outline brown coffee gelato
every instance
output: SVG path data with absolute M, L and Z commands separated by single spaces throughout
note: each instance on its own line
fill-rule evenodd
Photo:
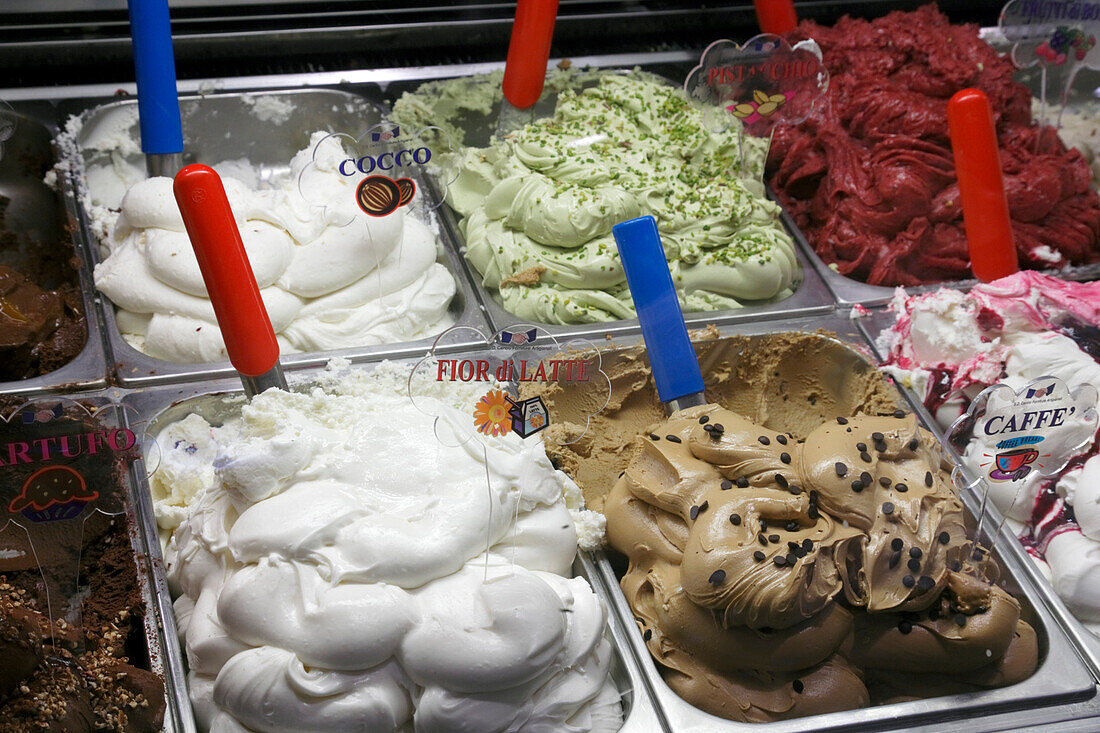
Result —
M 596 387 L 574 384 L 543 387 L 557 434 L 546 447 L 606 514 L 608 542 L 630 562 L 620 582 L 644 640 L 669 685 L 688 702 L 712 714 L 738 721 L 766 722 L 1011 684 L 1030 677 L 1038 662 L 1036 632 L 1021 617 L 1020 603 L 996 584 L 996 563 L 976 557 L 940 445 L 913 417 L 897 409 L 895 394 L 875 368 L 838 341 L 818 334 L 787 334 L 697 342 L 709 405 L 685 410 L 665 419 L 641 348 L 606 353 L 602 366 L 612 382 L 611 403 L 585 430 L 578 417 L 591 410 Z
M 840 341 L 823 334 L 789 332 L 752 337 L 738 336 L 719 338 L 716 328 L 691 332 L 704 377 L 706 398 L 764 425 L 803 437 L 833 415 L 890 412 L 897 408 L 898 395 L 883 379 L 878 370 Z M 604 351 L 600 367 L 611 380 L 610 400 L 605 407 L 606 383 L 525 383 L 521 388 L 522 397 L 541 395 L 552 411 L 552 424 L 545 430 L 547 450 L 553 460 L 580 484 L 589 508 L 600 512 L 606 494 L 636 453 L 635 437 L 667 417 L 658 396 L 643 346 Z
M 640 440 L 639 452 L 615 485 L 605 503 L 610 545 L 630 560 L 621 584 L 652 654 L 664 666 L 669 684 L 687 701 L 713 714 L 740 721 L 765 722 L 879 704 L 867 682 L 902 672 L 916 678 L 910 693 L 920 698 L 922 672 L 940 685 L 942 669 L 952 670 L 955 691 L 1015 683 L 1032 674 L 1038 661 L 1034 631 L 1021 619 L 1018 601 L 986 579 L 995 573 L 988 562 L 971 566 L 962 505 L 954 493 L 938 443 L 910 417 L 838 417 L 801 439 L 763 427 L 714 404 L 678 412 Z

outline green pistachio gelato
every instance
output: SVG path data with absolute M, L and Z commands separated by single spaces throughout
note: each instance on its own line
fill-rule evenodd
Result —
M 561 91 L 554 114 L 484 148 L 468 148 L 444 158 L 443 165 L 455 179 L 447 189 L 447 201 L 461 216 L 467 257 L 505 309 L 523 319 L 558 324 L 597 322 L 633 318 L 635 314 L 611 230 L 616 223 L 647 214 L 655 216 L 681 301 L 686 311 L 711 311 L 789 296 L 802 277 L 792 241 L 779 222 L 779 206 L 766 200 L 760 180 L 766 152 L 766 141 L 740 137 L 738 128 L 708 133 L 701 112 L 689 104 L 679 90 L 638 76 L 608 74 L 584 91 Z M 745 179 L 740 145 L 744 145 Z

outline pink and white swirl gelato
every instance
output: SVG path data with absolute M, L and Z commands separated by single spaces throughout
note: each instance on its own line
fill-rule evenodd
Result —
M 1059 377 L 1072 389 L 1083 384 L 1100 385 L 1100 283 L 1068 282 L 1033 272 L 1023 272 L 973 288 L 969 293 L 946 289 L 911 297 L 899 288 L 892 305 L 897 323 L 879 336 L 880 351 L 888 354 L 885 370 L 921 397 L 941 425 L 947 428 L 985 387 L 1000 381 L 1016 389 L 1041 376 Z M 1056 477 L 1028 476 L 1019 492 L 1017 483 L 990 486 L 990 498 L 1002 512 L 1071 611 L 1093 632 L 1100 634 L 1100 445 L 1094 439 Z M 967 453 L 963 459 L 976 463 L 978 458 Z

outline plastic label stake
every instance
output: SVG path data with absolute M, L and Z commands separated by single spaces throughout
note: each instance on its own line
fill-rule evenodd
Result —
M 948 123 L 972 268 L 976 277 L 986 282 L 1010 275 L 1020 270 L 1014 242 L 990 102 L 985 94 L 977 89 L 964 89 L 954 95 L 948 104 Z

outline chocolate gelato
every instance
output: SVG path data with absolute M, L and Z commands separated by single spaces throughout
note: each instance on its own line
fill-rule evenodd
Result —
M 0 733 L 105 730 L 132 733 L 160 730 L 166 702 L 162 680 L 151 670 L 144 636 L 144 608 L 127 516 L 93 513 L 84 522 L 80 546 L 71 546 L 72 533 L 54 529 L 62 522 L 41 520 L 33 549 L 23 528 L 10 523 L 0 535 Z M 58 435 L 85 435 L 106 429 L 102 423 L 71 406 L 63 417 L 27 425 L 17 414 L 10 423 L 0 421 L 0 445 Z M 108 509 L 121 505 L 125 493 L 122 460 L 85 460 L 73 464 Z M 42 470 L 42 462 L 10 464 L 5 450 L 0 478 L 5 505 Z M 79 593 L 74 599 L 65 598 L 51 572 L 38 569 L 62 566 L 79 552 Z M 65 607 L 80 602 L 81 629 L 73 625 L 74 614 Z M 65 445 L 74 453 L 81 440 L 63 443 L 54 436 L 52 445 Z M 0 399 L 0 409 L 6 418 L 12 401 Z M 31 518 L 16 514 L 23 526 L 30 526 Z M 0 515 L 6 525 L 6 512 Z
M 87 336 L 87 332 L 79 289 L 72 283 L 64 284 L 53 290 L 44 290 L 19 272 L 0 264 L 0 381 L 11 381 L 37 376 L 54 370 L 69 362 L 82 350 Z
M 1100 199 L 1091 187 L 1090 165 L 1078 150 L 1067 150 L 1052 128 L 1033 124 L 1029 89 L 1013 80 L 1013 63 L 979 38 L 977 26 L 954 26 L 931 4 L 913 12 L 893 12 L 872 22 L 845 17 L 830 28 L 806 20 L 787 36 L 792 43 L 812 37 L 820 46 L 831 78 L 826 98 L 802 126 L 777 128 L 769 158 L 769 183 L 822 259 L 841 274 L 875 285 L 916 285 L 972 277 L 946 117 L 947 103 L 953 94 L 969 86 L 986 92 L 992 105 L 1015 240 L 1021 268 L 1048 269 L 1100 261 Z
M 5 143 L 0 158 L 0 382 L 21 380 L 42 375 L 64 366 L 83 350 L 88 334 L 78 275 L 79 262 L 76 258 L 64 206 L 59 195 L 42 182 L 53 161 L 48 131 L 31 121 L 18 117 L 14 137 Z

